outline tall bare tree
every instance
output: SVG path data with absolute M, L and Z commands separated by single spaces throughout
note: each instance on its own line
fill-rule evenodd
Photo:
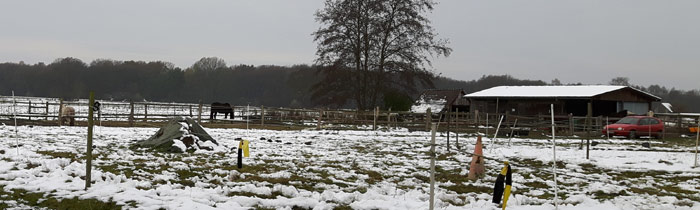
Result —
M 316 64 L 322 67 L 319 72 L 324 75 L 322 81 L 314 85 L 313 99 L 322 104 L 343 106 L 350 102 L 361 110 L 368 109 L 380 103 L 386 90 L 392 90 L 407 93 L 416 92 L 416 84 L 431 86 L 432 71 L 426 68 L 431 66 L 430 58 L 437 56 L 449 56 L 451 49 L 447 46 L 447 40 L 438 39 L 425 14 L 431 11 L 436 3 L 431 0 L 326 0 L 324 8 L 315 14 L 317 20 L 322 26 L 313 33 L 314 39 L 318 44 Z

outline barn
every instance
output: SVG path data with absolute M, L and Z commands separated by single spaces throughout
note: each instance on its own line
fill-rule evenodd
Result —
M 490 113 L 525 115 L 550 114 L 550 103 L 555 105 L 555 115 L 564 115 L 585 116 L 587 112 L 587 104 L 592 102 L 593 116 L 611 116 L 631 114 L 645 114 L 652 109 L 652 102 L 659 102 L 661 98 L 646 92 L 627 86 L 595 85 L 582 86 L 499 86 L 465 95 L 470 104 L 470 112 L 476 111 Z

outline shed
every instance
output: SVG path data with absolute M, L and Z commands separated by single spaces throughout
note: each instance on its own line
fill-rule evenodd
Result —
M 614 116 L 619 113 L 645 114 L 652 109 L 652 102 L 661 101 L 660 97 L 651 94 L 628 86 L 596 85 L 585 85 L 581 86 L 499 86 L 465 95 L 471 104 L 470 111 L 478 110 L 482 112 L 495 113 L 505 113 L 519 115 L 527 115 L 546 114 L 550 113 L 550 103 L 555 105 L 555 114 L 560 115 L 572 114 L 576 116 L 585 116 L 587 112 L 587 103 L 592 102 L 593 116 Z
M 430 89 L 422 92 L 419 97 L 411 108 L 411 111 L 417 113 L 426 113 L 427 108 L 431 108 L 431 112 L 436 113 L 446 111 L 451 109 L 453 111 L 459 110 L 465 112 L 469 110 L 469 101 L 464 97 L 465 93 L 464 90 L 458 89 Z

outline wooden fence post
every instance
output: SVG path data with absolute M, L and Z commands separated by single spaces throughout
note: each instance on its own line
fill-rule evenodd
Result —
M 63 100 L 61 97 L 59 100 L 58 118 L 58 125 L 61 126 L 62 126 L 62 119 L 61 119 L 63 108 Z
M 29 107 L 28 105 L 28 120 L 31 121 L 32 108 L 32 104 L 31 99 L 28 103 Z
M 147 113 L 148 108 L 148 104 L 144 104 L 144 120 L 142 121 L 147 122 L 148 112 Z
M 451 106 L 448 106 L 447 115 L 447 147 L 447 151 L 450 152 L 450 141 L 451 123 Z
M 679 135 L 681 134 L 682 130 L 682 118 L 680 114 L 681 113 L 677 113 L 677 130 Z
M 86 167 L 85 190 L 87 190 L 91 185 L 91 174 L 92 154 L 92 147 L 93 128 L 94 124 L 93 119 L 93 112 L 94 96 L 94 92 L 90 92 L 89 96 L 88 113 L 88 129 L 87 140 Z
M 49 112 L 49 103 L 47 100 L 45 110 L 46 115 L 45 120 L 48 120 Z
M 388 110 L 388 112 L 386 114 L 387 124 L 387 128 L 391 129 L 391 106 Z
M 130 101 L 130 107 L 129 122 L 129 126 L 132 127 L 134 126 L 134 102 L 132 101 Z
M 591 126 L 592 108 L 592 104 L 590 101 L 587 105 L 587 127 L 586 154 L 586 159 L 589 159 L 590 148 L 591 130 Z
M 432 119 L 432 115 L 431 110 L 429 107 L 426 111 L 425 122 L 426 131 L 430 131 L 430 126 Z
M 321 128 L 321 124 L 323 113 L 323 109 L 322 107 L 319 111 L 319 114 L 317 124 L 317 130 L 320 130 Z
M 189 115 L 191 119 L 193 116 L 192 105 L 187 106 L 189 107 Z
M 377 129 L 377 125 L 378 111 L 379 110 L 378 106 L 376 106 L 374 111 L 373 130 L 376 130 Z
M 662 133 L 662 140 L 665 141 L 666 127 L 666 119 L 664 119 L 662 125 L 663 126 L 662 130 L 663 128 Z M 608 123 L 607 121 L 606 124 Z
M 460 109 L 456 108 L 455 119 L 455 127 L 456 127 L 455 131 L 456 137 L 455 135 L 456 141 L 456 147 L 459 151 L 460 150 L 459 139 L 459 127 L 460 129 L 459 122 L 459 110 Z
M 264 127 L 265 115 L 265 109 L 263 105 L 261 105 L 261 126 Z
M 198 123 L 202 124 L 200 123 L 202 123 L 201 119 L 202 113 L 203 104 L 202 106 L 202 100 L 199 100 L 198 115 Z

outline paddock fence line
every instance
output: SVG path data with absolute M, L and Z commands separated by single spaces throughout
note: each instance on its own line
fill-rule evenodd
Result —
M 430 123 L 438 123 L 439 130 L 460 133 L 472 133 L 476 132 L 492 136 L 501 118 L 503 119 L 497 136 L 502 137 L 512 135 L 529 136 L 533 134 L 545 135 L 551 131 L 551 116 L 546 113 L 538 115 L 517 115 L 500 113 L 468 112 L 446 112 L 427 114 L 402 111 L 380 110 L 360 110 L 319 108 L 315 109 L 302 109 L 279 107 L 238 105 L 231 106 L 234 116 L 225 119 L 224 114 L 218 113 L 215 120 L 211 118 L 211 104 L 194 103 L 132 102 L 99 100 L 101 106 L 95 117 L 101 122 L 126 122 L 130 125 L 141 122 L 145 123 L 162 122 L 178 116 L 188 116 L 203 123 L 216 124 L 224 124 L 247 123 L 253 125 L 287 125 L 317 127 L 332 129 L 350 126 L 363 129 L 374 129 L 374 125 L 383 128 L 397 128 L 401 127 L 416 130 L 428 131 Z M 12 120 L 15 115 L 13 111 L 16 107 L 16 116 L 18 120 L 31 122 L 38 121 L 55 121 L 58 126 L 59 114 L 61 105 L 73 107 L 76 111 L 75 116 L 76 121 L 87 121 L 88 99 L 70 100 L 62 100 L 58 98 L 27 97 L 15 96 L 15 102 L 11 96 L 0 96 L 0 120 Z M 586 127 L 586 116 L 554 115 L 556 132 L 569 136 L 584 136 L 589 128 L 593 136 L 600 136 L 605 125 L 612 124 L 622 118 L 618 117 L 595 116 L 590 118 L 591 128 Z M 670 113 L 654 115 L 663 120 L 665 125 L 664 136 L 692 135 L 688 128 L 697 126 L 697 114 Z

